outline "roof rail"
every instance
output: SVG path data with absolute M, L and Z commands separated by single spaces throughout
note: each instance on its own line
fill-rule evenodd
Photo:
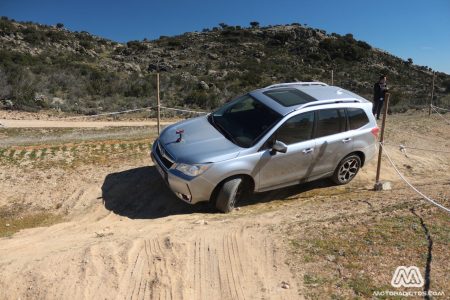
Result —
M 306 86 L 328 86 L 328 84 L 322 82 L 318 82 L 299 82 L 281 83 L 275 84 L 265 87 L 268 88 L 282 87 L 295 85 Z
M 362 103 L 362 101 L 358 99 L 354 98 L 345 98 L 341 99 L 325 100 L 320 100 L 316 101 L 308 102 L 302 105 L 295 109 L 296 110 L 298 110 L 306 107 L 322 105 L 337 103 Z

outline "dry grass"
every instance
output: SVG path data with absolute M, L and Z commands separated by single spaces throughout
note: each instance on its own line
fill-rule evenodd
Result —
M 448 268 L 450 257 L 448 246 L 450 242 L 450 223 L 448 214 L 425 205 L 421 206 L 414 213 L 409 209 L 415 206 L 410 203 L 402 203 L 401 205 L 391 206 L 366 214 L 341 217 L 334 217 L 317 222 L 290 222 L 286 229 L 289 237 L 287 240 L 292 257 L 289 263 L 293 270 L 303 277 L 303 282 L 305 286 L 305 296 L 309 299 L 323 299 L 324 295 L 332 299 L 346 299 L 350 298 L 371 299 L 375 291 L 397 290 L 390 285 L 393 272 L 398 266 L 403 265 L 407 266 L 414 265 L 420 269 L 424 278 L 429 246 L 421 221 L 421 217 L 433 241 L 432 250 L 430 291 L 443 291 L 446 295 L 450 295 Z
M 61 215 L 55 214 L 48 212 L 42 211 L 34 213 L 26 212 L 25 208 L 24 208 L 19 205 L 14 207 L 0 207 L 0 238 L 5 237 L 10 237 L 15 233 L 19 231 L 24 229 L 37 227 L 48 226 L 63 221 L 63 217 Z

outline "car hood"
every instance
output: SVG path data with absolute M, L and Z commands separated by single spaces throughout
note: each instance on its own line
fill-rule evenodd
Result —
M 176 162 L 189 163 L 204 163 L 221 161 L 237 157 L 242 148 L 236 145 L 223 136 L 221 133 L 210 124 L 206 116 L 202 116 L 184 121 L 171 125 L 164 129 L 159 138 L 160 144 L 169 152 Z M 183 130 L 182 141 L 177 141 L 180 135 L 176 133 L 179 130 Z

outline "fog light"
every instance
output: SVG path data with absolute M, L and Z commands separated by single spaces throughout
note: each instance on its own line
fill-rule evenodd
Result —
M 177 196 L 181 199 L 187 202 L 191 202 L 191 197 L 190 195 L 180 194 L 182 193 L 177 193 Z

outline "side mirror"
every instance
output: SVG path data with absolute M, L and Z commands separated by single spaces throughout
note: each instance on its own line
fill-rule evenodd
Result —
M 276 140 L 273 144 L 271 153 L 274 154 L 277 152 L 284 153 L 288 152 L 287 151 L 287 145 L 280 141 Z

